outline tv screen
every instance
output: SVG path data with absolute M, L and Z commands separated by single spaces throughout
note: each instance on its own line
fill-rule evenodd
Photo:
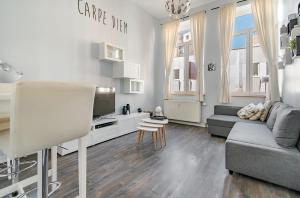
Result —
M 93 116 L 96 117 L 100 117 L 106 115 L 115 113 L 115 88 L 105 88 L 97 87 L 95 96 L 94 103 Z

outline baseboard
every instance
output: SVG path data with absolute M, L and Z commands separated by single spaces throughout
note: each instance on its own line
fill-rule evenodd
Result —
M 169 119 L 170 124 L 171 123 L 174 123 L 186 125 L 195 126 L 206 128 L 207 128 L 207 124 L 205 123 L 196 123 L 184 121 L 175 120 Z

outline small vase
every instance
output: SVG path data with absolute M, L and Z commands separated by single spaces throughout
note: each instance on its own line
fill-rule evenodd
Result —
M 291 33 L 291 38 L 294 39 L 298 36 L 300 36 L 300 25 L 295 25 Z
M 293 56 L 290 48 L 286 48 L 283 60 L 284 61 L 284 65 L 287 65 L 292 64 L 293 60 L 292 61 L 292 56 Z
M 289 38 L 287 33 L 283 33 L 285 34 L 281 34 L 280 39 L 280 48 L 283 49 L 287 48 L 289 44 Z

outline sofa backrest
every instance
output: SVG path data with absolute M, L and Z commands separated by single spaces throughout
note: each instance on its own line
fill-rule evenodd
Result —
M 220 105 L 215 105 L 214 108 L 214 114 L 217 115 L 222 115 L 237 116 L 237 112 L 243 107 L 234 106 Z

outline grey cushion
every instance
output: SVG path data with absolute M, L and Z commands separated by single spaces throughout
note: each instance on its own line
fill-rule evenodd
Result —
M 208 125 L 210 125 L 226 127 L 232 128 L 236 122 L 241 122 L 252 123 L 263 124 L 263 122 L 257 121 L 253 121 L 242 119 L 236 116 L 220 115 L 211 115 L 207 120 Z
M 220 115 L 213 115 L 211 116 L 207 119 L 208 126 L 209 125 L 210 125 L 226 127 L 232 128 L 234 125 L 239 119 L 237 116 Z
M 276 119 L 278 111 L 284 110 L 283 109 L 288 107 L 288 105 L 280 102 L 276 102 L 272 107 L 270 111 L 270 112 L 269 116 L 267 120 L 267 124 L 268 128 L 272 130 L 274 126 Z
M 285 147 L 295 147 L 298 142 L 299 135 L 300 129 L 300 110 L 292 108 L 291 106 L 280 111 L 278 111 L 276 121 L 273 130 L 273 134 L 277 143 L 282 146 Z
M 264 146 L 275 148 L 282 148 L 281 146 L 277 144 L 270 129 L 264 124 L 247 123 L 243 122 L 239 122 L 235 124 L 235 125 L 232 129 L 227 139 L 228 140 L 240 141 L 241 142 L 252 144 Z
M 227 137 L 229 134 L 232 128 L 230 127 L 231 128 L 220 126 L 208 125 L 208 133 L 209 133 L 213 135 L 223 137 Z
M 220 105 L 215 105 L 214 108 L 214 114 L 217 115 L 222 115 L 237 116 L 237 112 L 243 107 L 232 106 Z

